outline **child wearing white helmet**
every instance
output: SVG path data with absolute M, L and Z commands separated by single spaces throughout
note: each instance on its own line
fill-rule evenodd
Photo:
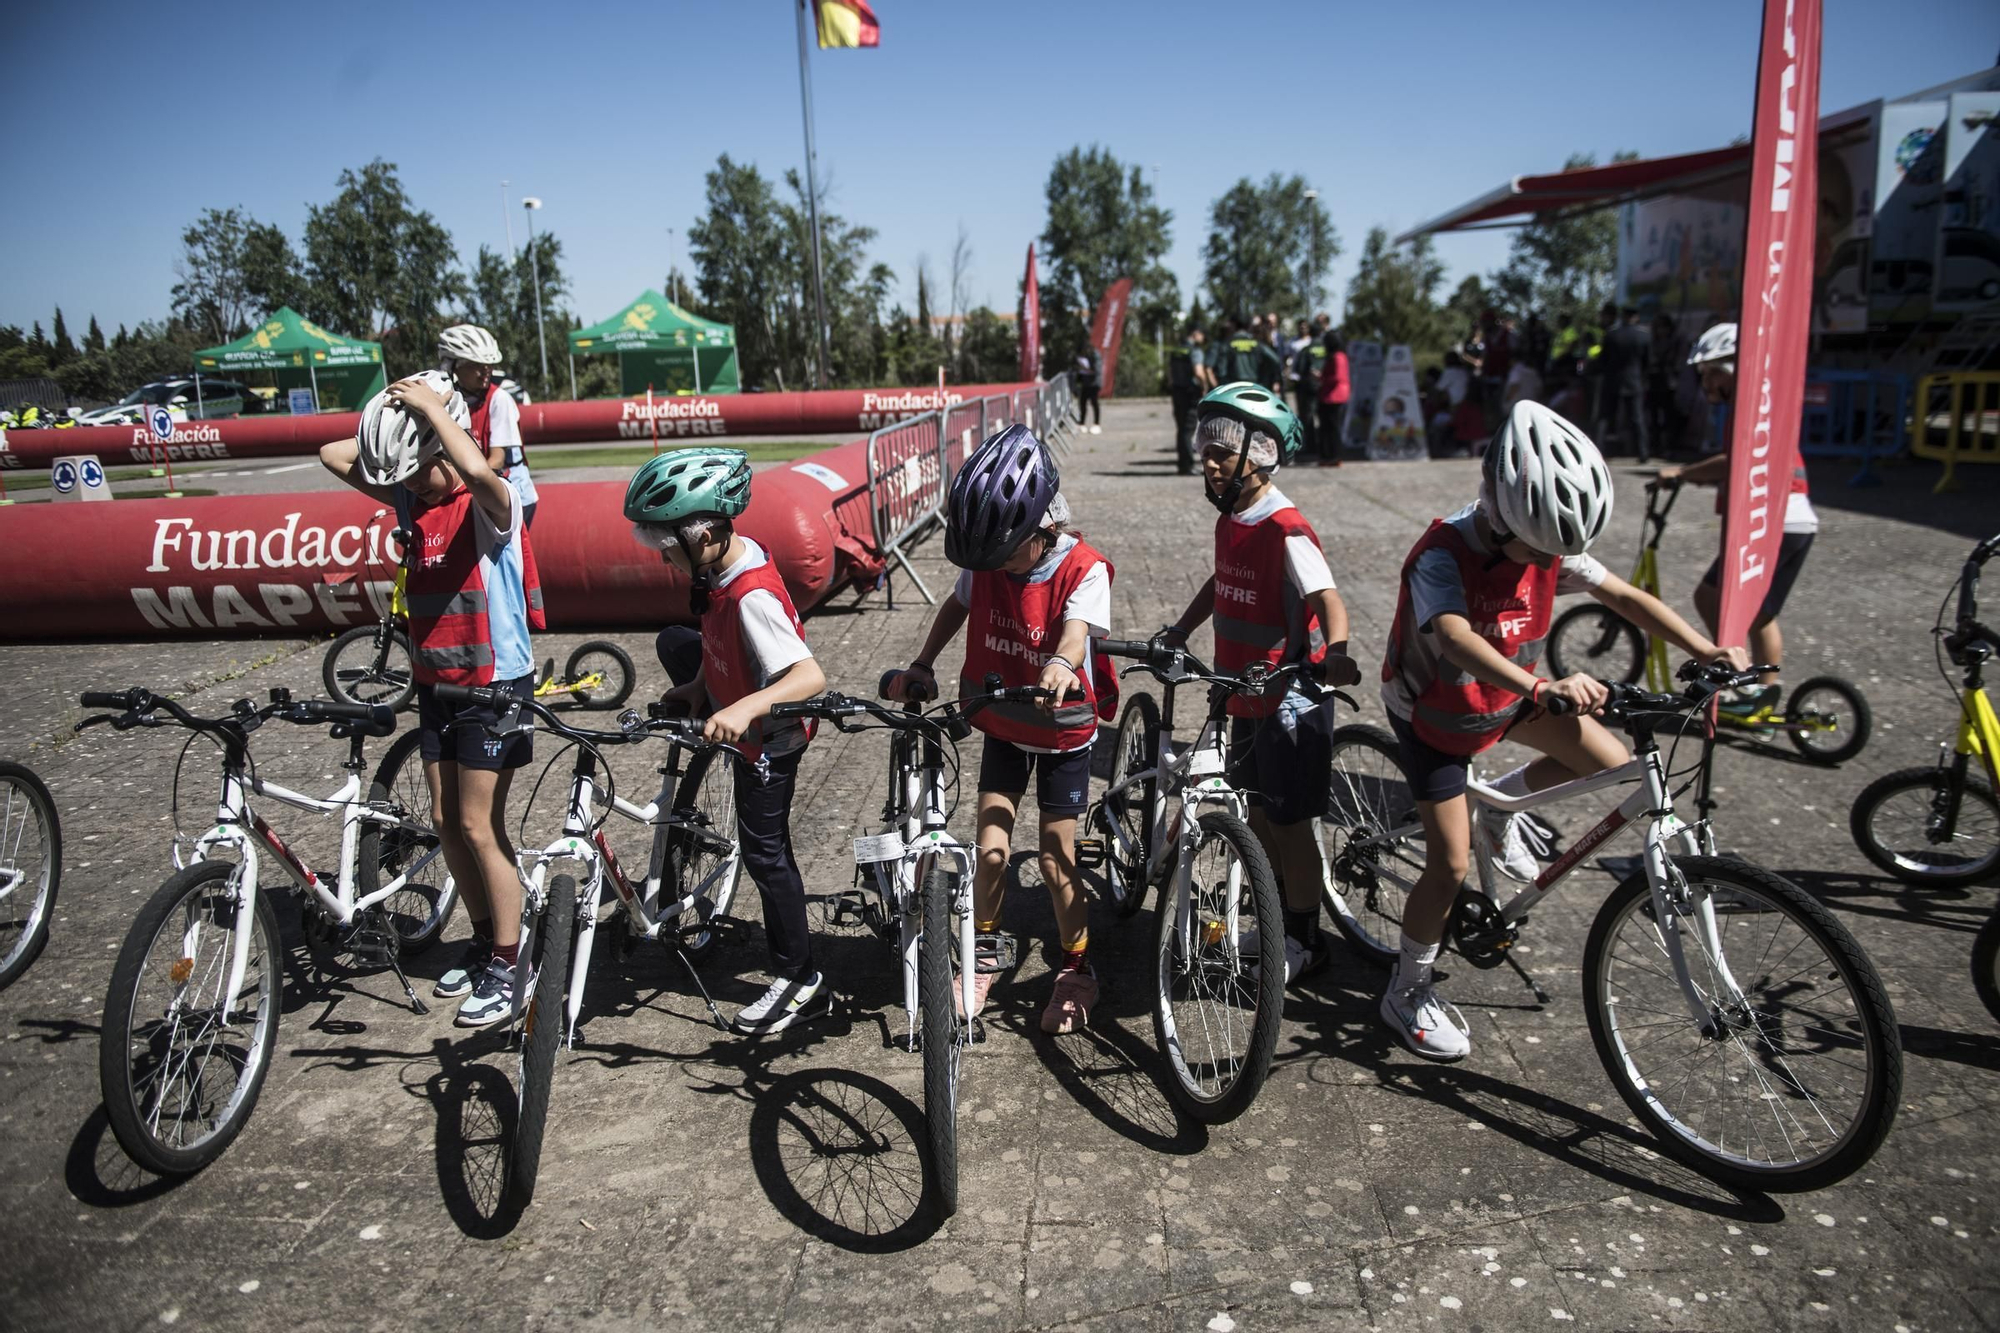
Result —
M 1578 428 L 1537 403 L 1516 403 L 1486 453 L 1479 499 L 1454 515 L 1434 522 L 1407 556 L 1382 676 L 1382 696 L 1425 830 L 1427 863 L 1405 905 L 1401 955 L 1379 1007 L 1384 1021 L 1415 1054 L 1434 1060 L 1458 1060 L 1470 1052 L 1464 1021 L 1435 992 L 1431 972 L 1451 908 L 1468 871 L 1473 830 L 1465 794 L 1469 759 L 1506 737 L 1540 751 L 1543 757 L 1508 773 L 1494 784 L 1503 793 L 1521 795 L 1627 762 L 1624 743 L 1591 716 L 1609 697 L 1604 685 L 1584 674 L 1549 682 L 1536 672 L 1556 595 L 1584 591 L 1631 622 L 1701 659 L 1747 664 L 1742 649 L 1721 650 L 1654 597 L 1631 586 L 1586 553 L 1608 524 L 1612 503 L 1611 476 L 1596 446 Z M 1513 820 L 1502 813 L 1479 821 L 1499 869 L 1516 879 L 1533 880 L 1538 864 Z M 1554 717 L 1539 706 L 1551 694 L 1569 700 L 1577 711 Z
M 485 1027 L 512 1013 L 514 966 L 518 958 L 521 885 L 502 816 L 514 771 L 533 759 L 530 734 L 495 737 L 484 726 L 500 720 L 496 710 L 438 699 L 438 684 L 493 687 L 527 698 L 534 685 L 530 630 L 543 628 L 540 586 L 519 497 L 493 469 L 469 432 L 470 412 L 444 372 L 427 371 L 398 382 L 364 405 L 358 437 L 328 444 L 319 452 L 323 465 L 344 483 L 392 508 L 400 527 L 415 533 L 406 588 L 422 757 L 443 854 L 465 903 L 474 934 L 462 960 L 439 979 L 434 995 L 464 1000 L 455 1019 L 460 1026 Z
M 499 388 L 494 376 L 503 359 L 496 340 L 487 329 L 470 323 L 444 328 L 438 343 L 439 369 L 449 376 L 466 402 L 470 415 L 470 434 L 487 454 L 489 465 L 504 478 L 521 499 L 525 526 L 531 529 L 539 495 L 530 473 L 521 439 L 519 408 L 512 395 Z
M 1789 482 L 1779 552 L 1762 602 L 1747 635 L 1755 662 L 1777 666 L 1782 663 L 1783 639 L 1777 619 L 1819 530 L 1819 520 L 1809 498 L 1807 474 L 1802 462 L 1796 458 Z M 1704 395 L 1711 405 L 1730 404 L 1735 389 L 1738 325 L 1724 321 L 1703 332 L 1686 361 L 1698 371 Z M 1730 457 L 1726 440 L 1723 451 L 1690 465 L 1665 467 L 1657 474 L 1663 483 L 1681 482 L 1718 487 L 1716 511 L 1722 513 Z M 1721 701 L 1720 710 L 1742 718 L 1777 707 L 1783 693 L 1776 670 L 1761 676 L 1759 683 Z M 1719 620 L 1721 561 L 1719 554 L 1694 590 L 1695 607 L 1712 633 Z

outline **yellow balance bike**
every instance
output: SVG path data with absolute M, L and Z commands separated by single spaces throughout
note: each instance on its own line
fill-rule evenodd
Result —
M 1783 734 L 1809 762 L 1831 766 L 1855 757 L 1866 745 L 1872 728 L 1872 715 L 1866 700 L 1854 685 L 1840 677 L 1826 675 L 1809 678 L 1794 689 L 1781 710 L 1766 705 L 1748 713 L 1717 712 L 1717 736 L 1764 742 Z M 1666 642 L 1650 638 L 1617 613 L 1592 601 L 1567 610 L 1552 623 L 1546 650 L 1550 671 L 1557 678 L 1581 672 L 1606 680 L 1635 684 L 1644 676 L 1650 691 L 1665 694 L 1675 689 Z M 1648 483 L 1642 546 L 1630 583 L 1641 590 L 1660 598 L 1658 547 L 1681 483 Z
M 1963 669 L 1956 746 L 1941 744 L 1937 764 L 1894 771 L 1869 784 L 1853 803 L 1849 826 L 1857 846 L 1876 866 L 1908 883 L 1943 887 L 2000 882 L 2000 805 L 1994 792 L 2000 787 L 2000 721 L 1983 687 L 1983 664 L 2000 646 L 2000 634 L 1978 622 L 1976 594 L 1982 566 L 2000 547 L 2000 534 L 1980 542 L 1962 568 L 1956 585 L 1957 609 L 1953 628 L 1945 629 L 1943 604 L 1934 632 L 1951 664 Z M 1939 673 L 1950 679 L 1941 656 Z M 1976 757 L 1981 771 L 1971 768 Z

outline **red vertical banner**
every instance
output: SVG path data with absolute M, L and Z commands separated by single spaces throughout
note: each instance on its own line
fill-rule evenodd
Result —
M 1039 299 L 1034 245 L 1032 241 L 1028 249 L 1019 327 L 1019 380 L 1032 383 L 1040 379 L 1040 340 Z
M 1764 0 L 1755 110 L 1741 318 L 1738 322 L 1737 370 L 1721 558 L 1719 643 L 1740 646 L 1763 602 L 1781 539 L 1785 506 L 1796 466 L 1807 354 L 1813 277 L 1822 14 L 1820 0 Z
M 1098 305 L 1092 322 L 1091 341 L 1101 360 L 1100 384 L 1102 397 L 1108 398 L 1114 395 L 1116 364 L 1121 343 L 1131 283 L 1130 279 L 1122 278 L 1113 282 Z

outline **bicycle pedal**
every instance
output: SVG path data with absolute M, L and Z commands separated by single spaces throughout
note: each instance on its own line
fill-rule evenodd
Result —
M 986 1039 L 985 1026 L 981 1016 L 976 1015 L 970 1020 L 969 1035 L 969 1044 L 983 1044 Z
M 857 888 L 838 891 L 822 900 L 821 907 L 825 918 L 831 926 L 845 928 L 865 926 L 869 895 Z
M 994 974 L 1012 971 L 1017 966 L 1018 950 L 1017 942 L 1013 936 L 998 933 L 976 935 L 974 950 L 974 974 Z
M 1106 841 L 1103 837 L 1080 837 L 1075 840 L 1075 863 L 1079 869 L 1096 869 L 1105 865 L 1110 857 Z

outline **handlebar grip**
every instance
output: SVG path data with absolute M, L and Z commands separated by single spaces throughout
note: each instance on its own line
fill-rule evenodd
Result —
M 935 681 L 927 682 L 912 678 L 907 678 L 903 687 L 908 701 L 919 703 L 930 702 L 937 697 Z M 879 698 L 889 699 L 891 682 L 900 675 L 908 677 L 907 670 L 891 669 L 884 672 L 879 679 L 877 693 Z
M 1540 706 L 1552 716 L 1567 716 L 1576 712 L 1576 705 L 1566 697 L 1547 693 L 1540 701 Z
M 470 702 L 499 707 L 511 700 L 512 696 L 503 696 L 500 692 L 484 687 L 473 687 L 449 684 L 439 684 L 433 687 L 437 699 L 449 702 Z
M 87 709 L 126 709 L 134 707 L 142 691 L 132 690 L 121 693 L 116 693 L 96 691 L 83 693 L 80 697 L 80 706 Z
M 1971 558 L 1974 564 L 1982 565 L 1996 553 L 2000 551 L 2000 533 L 1981 542 L 1975 549 Z
M 1091 641 L 1096 648 L 1112 656 L 1139 658 L 1149 658 L 1154 652 L 1153 645 L 1145 641 L 1133 641 L 1104 638 Z
M 816 716 L 814 701 L 801 701 L 799 702 L 783 702 L 772 705 L 768 711 L 768 716 L 774 719 L 804 718 Z

